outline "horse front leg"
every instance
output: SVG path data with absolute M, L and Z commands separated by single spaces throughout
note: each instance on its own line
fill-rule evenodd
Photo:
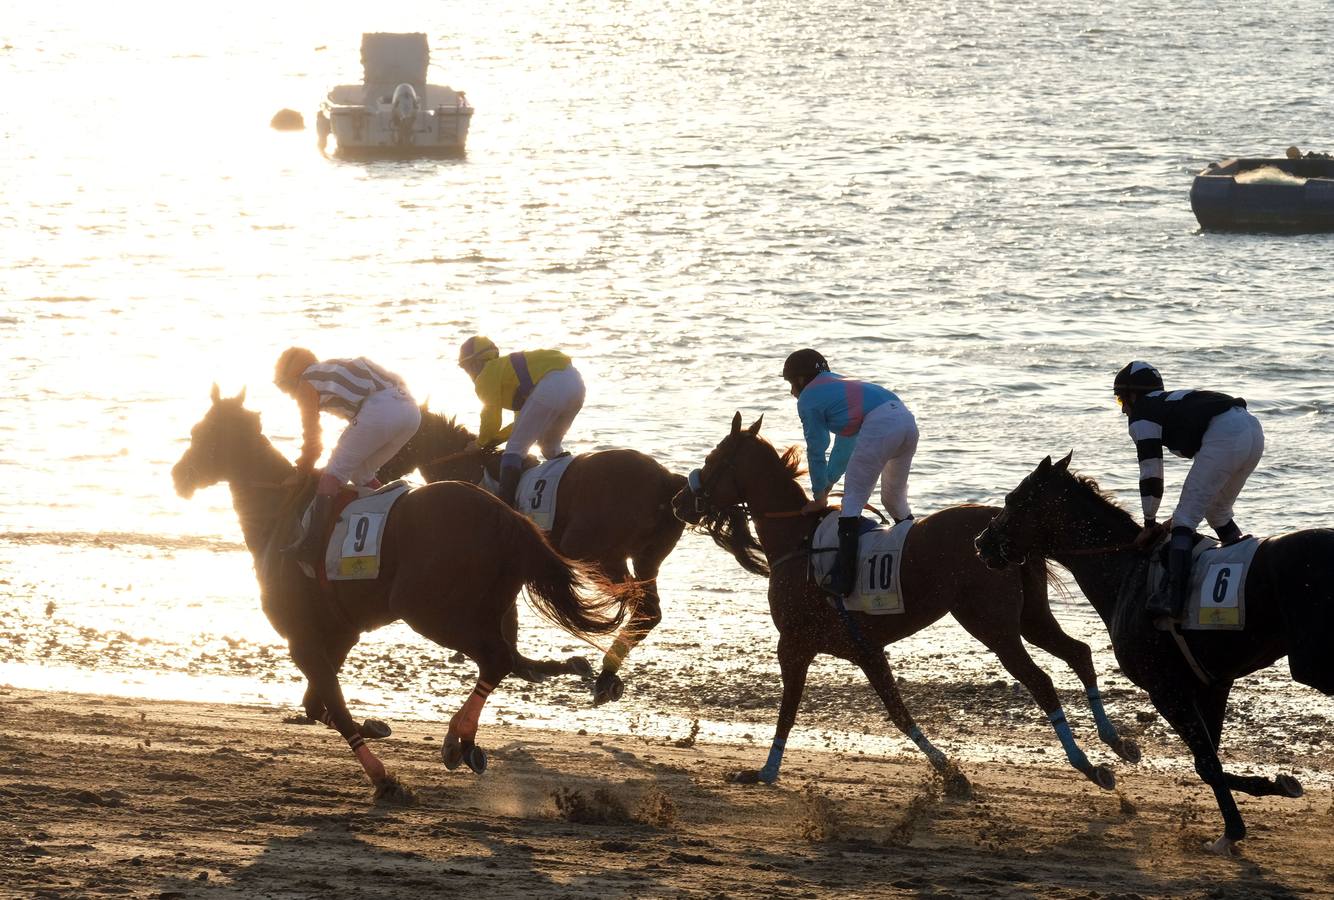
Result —
M 882 701 L 891 720 L 925 755 L 944 781 L 947 793 L 953 796 L 971 796 L 971 784 L 961 770 L 928 740 L 914 720 L 903 701 L 889 663 L 883 651 L 858 648 L 856 656 L 857 663 Z
M 359 727 L 351 717 L 338 681 L 336 668 L 323 649 L 313 642 L 292 640 L 290 644 L 291 656 L 308 681 L 308 695 L 324 707 L 323 721 L 338 732 L 348 744 L 374 786 L 376 799 L 410 800 L 411 794 L 387 769 L 366 744 Z
M 771 784 L 777 781 L 788 735 L 794 723 L 803 693 L 809 667 L 816 653 L 808 644 L 787 634 L 781 634 L 777 651 L 783 686 L 783 691 L 777 726 L 766 763 L 760 770 L 743 770 L 727 774 L 726 780 L 733 783 L 746 784 L 764 783 Z
M 325 648 L 326 656 L 332 665 L 336 676 L 340 672 L 348 654 L 359 638 L 354 634 L 340 634 L 329 639 Z M 319 722 L 333 729 L 332 719 L 322 701 L 317 697 L 312 683 L 308 680 L 302 702 L 303 709 L 310 724 Z M 366 719 L 357 728 L 362 737 L 368 740 L 383 739 L 389 737 L 393 732 L 386 722 L 375 719 Z
M 475 744 L 481 713 L 490 694 L 503 678 L 510 673 L 512 666 L 512 650 L 502 636 L 495 639 L 478 653 L 476 657 L 479 667 L 479 678 L 474 688 L 460 709 L 451 719 L 442 747 L 442 758 L 447 769 L 453 770 L 463 762 L 477 774 L 483 773 L 488 766 L 487 754 Z
M 517 642 L 518 626 L 517 604 L 511 606 L 504 616 L 502 622 L 502 629 L 512 649 L 512 674 L 530 683 L 540 683 L 553 675 L 571 674 L 586 679 L 592 678 L 592 667 L 582 656 L 572 656 L 564 660 L 544 659 L 532 659 L 525 656 L 519 651 Z
M 1223 836 L 1205 847 L 1212 853 L 1227 856 L 1232 855 L 1236 842 L 1246 838 L 1246 827 L 1229 788 L 1228 778 L 1221 765 L 1213 738 L 1194 697 L 1186 690 L 1175 684 L 1160 684 L 1149 690 L 1150 700 L 1168 723 L 1187 745 L 1192 753 L 1197 774 L 1212 789 L 1225 825 Z M 1192 677 L 1187 671 L 1173 671 L 1177 675 L 1186 678 Z
M 626 657 L 662 620 L 660 600 L 655 580 L 640 583 L 642 590 L 633 612 L 626 623 L 618 633 L 611 647 L 604 656 L 600 672 L 594 686 L 594 705 L 617 701 L 624 695 L 624 684 L 618 672 Z

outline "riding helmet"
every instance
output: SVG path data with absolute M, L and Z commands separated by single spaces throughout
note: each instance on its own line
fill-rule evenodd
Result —
M 813 377 L 822 372 L 830 371 L 829 365 L 824 357 L 817 350 L 806 348 L 791 353 L 785 361 L 782 374 L 783 378 L 789 381 L 799 377 Z
M 319 361 L 313 352 L 306 348 L 293 346 L 288 348 L 281 353 L 275 366 L 274 384 L 279 386 L 295 381 L 307 367 Z
M 1158 370 L 1148 363 L 1136 360 L 1129 363 L 1118 372 L 1114 381 L 1114 391 L 1118 393 L 1124 391 L 1134 391 L 1145 392 L 1157 390 L 1162 390 L 1164 386 L 1162 378 Z
M 458 362 L 461 367 L 470 361 L 477 359 L 487 360 L 497 358 L 499 354 L 497 347 L 488 337 L 477 335 L 465 340 L 460 349 Z

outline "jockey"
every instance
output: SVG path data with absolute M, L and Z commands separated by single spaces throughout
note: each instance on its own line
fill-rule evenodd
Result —
M 807 459 L 814 497 L 802 510 L 810 514 L 824 509 L 830 488 L 846 472 L 844 494 L 839 515 L 839 545 L 837 561 L 826 587 L 843 597 L 851 593 L 855 582 L 861 513 L 879 478 L 883 508 L 897 522 L 913 518 L 906 494 L 911 462 L 920 438 L 915 418 L 895 393 L 881 387 L 832 373 L 823 355 L 812 349 L 801 349 L 788 356 L 782 370 L 795 398 L 807 445 Z M 836 436 L 827 462 L 825 456 L 831 431 Z
M 1156 530 L 1156 516 L 1163 493 L 1163 447 L 1178 456 L 1193 459 L 1176 507 L 1169 518 L 1171 533 L 1168 556 L 1169 589 L 1166 596 L 1157 591 L 1148 599 L 1148 611 L 1157 617 L 1181 617 L 1187 599 L 1194 529 L 1205 518 L 1224 544 L 1241 539 L 1242 533 L 1233 518 L 1233 505 L 1247 479 L 1260 460 L 1265 445 L 1260 422 L 1246 410 L 1246 400 L 1215 392 L 1199 390 L 1165 391 L 1160 372 L 1144 361 L 1131 361 L 1115 375 L 1114 393 L 1128 422 L 1130 436 L 1135 443 L 1140 471 L 1140 490 L 1145 526 L 1139 541 L 1147 540 L 1151 529 Z
M 323 556 L 325 535 L 332 514 L 333 498 L 344 483 L 379 488 L 376 472 L 418 431 L 421 412 L 399 377 L 365 358 L 320 360 L 306 348 L 291 347 L 281 353 L 275 368 L 275 386 L 296 399 L 301 414 L 303 438 L 301 454 L 296 464 L 299 477 L 312 473 L 322 450 L 319 414 L 324 411 L 349 420 L 320 477 L 307 530 L 282 552 L 294 554 L 296 559 L 315 567 Z
M 478 335 L 465 340 L 460 350 L 459 364 L 473 380 L 476 393 L 483 405 L 478 436 L 470 447 L 484 447 L 508 438 L 501 460 L 498 496 L 513 508 L 524 459 L 535 442 L 547 460 L 566 455 L 561 443 L 585 400 L 585 386 L 570 357 L 556 350 L 519 351 L 502 356 L 491 339 Z M 505 428 L 501 427 L 501 408 L 515 411 L 514 421 Z

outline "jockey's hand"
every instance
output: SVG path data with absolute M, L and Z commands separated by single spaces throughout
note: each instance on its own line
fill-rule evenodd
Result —
M 802 514 L 816 514 L 829 508 L 826 497 L 816 497 L 804 505 L 802 509 Z
M 1139 533 L 1132 542 L 1132 548 L 1139 550 L 1147 550 L 1170 530 L 1170 521 L 1143 527 Z

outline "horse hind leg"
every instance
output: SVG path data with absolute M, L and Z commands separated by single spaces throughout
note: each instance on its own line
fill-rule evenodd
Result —
M 571 674 L 585 679 L 592 678 L 592 666 L 581 656 L 572 656 L 564 660 L 548 659 L 534 659 L 524 656 L 518 648 L 517 640 L 518 632 L 518 619 L 517 604 L 513 604 L 506 613 L 502 623 L 502 629 L 511 647 L 512 653 L 512 674 L 530 683 L 540 683 L 551 676 Z
M 487 699 L 498 683 L 511 672 L 513 650 L 498 633 L 476 656 L 479 667 L 479 678 L 474 688 L 460 709 L 451 719 L 441 752 L 446 769 L 452 770 L 464 763 L 477 774 L 484 772 L 487 766 L 487 755 L 475 744 L 480 715 Z
M 884 705 L 891 720 L 925 755 L 944 781 L 946 792 L 950 797 L 963 798 L 972 797 L 972 788 L 970 782 L 957 765 L 950 761 L 947 756 L 930 742 L 915 722 L 903 701 L 891 668 L 883 652 L 867 648 L 860 652 L 857 662 Z
M 1023 639 L 1065 662 L 1082 682 L 1096 724 L 1099 737 L 1118 757 L 1133 765 L 1141 760 L 1141 749 L 1135 741 L 1122 735 L 1105 711 L 1090 648 L 1085 643 L 1066 634 L 1052 613 L 1048 602 L 1045 572 L 1030 562 L 1022 571 L 1024 604 L 1021 614 L 1020 631 Z
M 1071 765 L 1100 787 L 1111 791 L 1115 786 L 1115 776 L 1106 765 L 1093 765 L 1075 740 L 1051 679 L 1032 659 L 1020 639 L 1019 630 L 1002 618 L 973 613 L 971 609 L 955 608 L 954 615 L 962 626 L 996 655 L 1006 670 L 1029 690 L 1030 694 L 1046 714 Z
M 1276 796 L 1299 799 L 1304 793 L 1303 787 L 1295 777 L 1287 774 L 1280 774 L 1271 779 L 1263 776 L 1241 776 L 1224 771 L 1224 781 L 1230 791 L 1238 791 L 1253 796 Z M 1227 700 L 1232 686 L 1231 681 L 1218 683 L 1208 688 L 1203 688 L 1198 692 L 1196 701 L 1202 718 L 1209 732 L 1215 748 L 1220 747 Z

